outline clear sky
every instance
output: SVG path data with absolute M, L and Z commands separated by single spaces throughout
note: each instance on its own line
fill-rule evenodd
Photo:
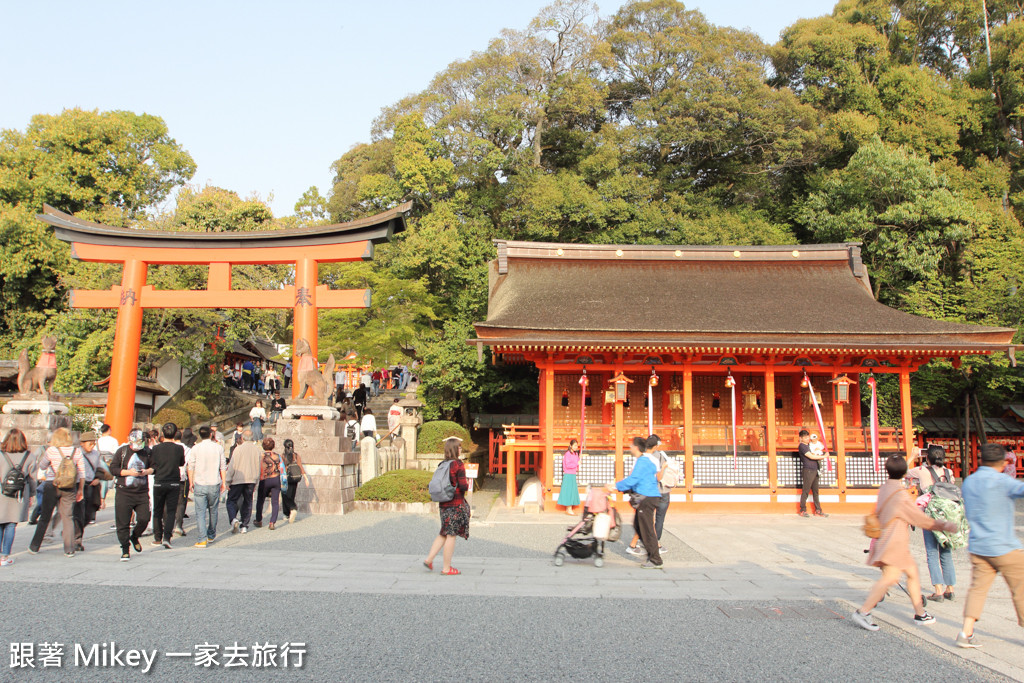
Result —
M 503 28 L 523 28 L 548 0 L 423 0 L 229 1 L 223 0 L 156 2 L 139 0 L 91 2 L 0 0 L 5 31 L 0 43 L 0 128 L 24 129 L 33 115 L 75 107 L 104 110 L 122 109 L 162 116 L 172 135 L 197 161 L 196 185 L 210 184 L 270 200 L 276 216 L 291 215 L 295 202 L 310 185 L 317 185 L 326 197 L 331 187 L 330 164 L 356 143 L 369 141 L 371 123 L 381 108 L 426 87 L 433 75 L 450 63 L 484 47 Z M 836 0 L 703 0 L 685 3 L 689 9 L 700 9 L 713 23 L 753 29 L 770 43 L 794 20 L 830 13 Z M 623 2 L 611 0 L 599 4 L 603 17 L 612 14 Z

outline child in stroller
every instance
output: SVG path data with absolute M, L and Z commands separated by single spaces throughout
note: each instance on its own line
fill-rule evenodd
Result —
M 601 487 L 588 487 L 582 518 L 576 525 L 568 529 L 569 533 L 563 540 L 554 553 L 554 562 L 556 566 L 562 566 L 567 554 L 578 559 L 585 559 L 596 555 L 594 562 L 595 567 L 602 567 L 605 541 L 615 542 L 621 537 L 621 522 L 618 511 L 609 505 L 606 491 Z

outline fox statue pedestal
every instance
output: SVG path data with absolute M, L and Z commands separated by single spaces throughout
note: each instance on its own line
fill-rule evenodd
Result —
M 24 433 L 31 449 L 48 444 L 53 431 L 59 428 L 72 429 L 72 422 L 66 405 L 47 401 L 16 400 L 6 403 L 0 418 L 0 433 L 5 434 L 15 427 Z
M 317 514 L 344 514 L 353 510 L 360 458 L 360 454 L 344 435 L 344 423 L 329 419 L 301 419 L 304 410 L 314 409 L 319 407 L 298 405 L 291 417 L 287 410 L 276 423 L 276 440 L 281 445 L 286 438 L 293 441 L 295 450 L 301 458 L 306 475 L 298 485 L 296 504 L 299 512 Z

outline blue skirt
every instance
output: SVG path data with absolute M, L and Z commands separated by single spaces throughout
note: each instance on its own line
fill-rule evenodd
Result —
M 572 507 L 580 504 L 580 500 L 576 474 L 567 473 L 563 474 L 560 492 L 556 504 L 568 507 Z

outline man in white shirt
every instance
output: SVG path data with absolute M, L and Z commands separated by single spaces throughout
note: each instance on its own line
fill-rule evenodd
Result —
M 361 421 L 361 436 L 364 437 L 370 436 L 371 437 L 376 438 L 376 421 L 371 409 L 366 408 Z
M 348 372 L 339 368 L 335 373 L 335 383 L 336 387 L 335 400 L 335 405 L 340 407 L 346 396 L 346 386 L 348 378 Z
M 116 452 L 120 444 L 117 439 L 112 436 L 110 426 L 104 422 L 100 429 L 100 436 L 97 441 L 96 446 L 97 450 L 105 456 L 106 461 Z
M 211 427 L 202 426 L 199 431 L 201 441 L 190 450 L 186 464 L 189 482 L 189 487 L 192 492 L 197 516 L 197 530 L 201 537 L 194 547 L 204 548 L 215 539 L 220 495 L 226 490 L 225 473 L 227 467 L 223 448 L 211 440 Z

